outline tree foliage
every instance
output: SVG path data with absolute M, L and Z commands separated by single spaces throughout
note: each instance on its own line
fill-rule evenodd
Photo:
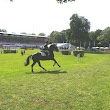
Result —
M 68 42 L 67 41 L 67 40 L 65 31 L 60 32 L 56 31 L 54 31 L 50 34 L 49 38 L 49 42 L 58 43 Z
M 71 40 L 73 40 L 77 42 L 77 43 L 84 42 L 87 40 L 88 40 L 89 37 L 90 23 L 88 20 L 89 19 L 87 19 L 82 16 L 78 16 L 78 14 L 73 14 L 71 18 L 70 19 L 70 24 L 71 36 Z
M 0 29 L 0 32 L 6 32 L 8 31 L 4 29 Z
M 42 32 L 41 34 L 40 32 L 38 36 L 46 36 L 46 34 Z
M 98 38 L 101 34 L 102 30 L 98 29 L 95 31 L 93 31 L 89 32 L 89 42 L 91 42 L 91 47 L 94 46 L 98 46 Z
M 56 0 L 57 2 L 61 4 L 64 3 L 75 1 L 76 0 Z M 9 1 L 13 2 L 13 0 L 11 0 Z
M 56 0 L 57 2 L 61 4 L 64 3 L 75 1 L 76 0 Z
M 28 33 L 24 32 L 19 33 L 22 34 L 26 35 Z
M 99 37 L 98 35 L 98 38 L 97 38 L 100 44 L 100 45 L 109 46 L 110 42 L 110 27 L 105 28 L 101 33 Z

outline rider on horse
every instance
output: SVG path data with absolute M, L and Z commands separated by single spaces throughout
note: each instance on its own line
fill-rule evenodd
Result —
M 49 51 L 48 48 L 49 50 L 48 45 L 49 44 L 48 41 L 46 41 L 44 46 L 43 51 L 46 55 L 47 56 L 49 55 Z

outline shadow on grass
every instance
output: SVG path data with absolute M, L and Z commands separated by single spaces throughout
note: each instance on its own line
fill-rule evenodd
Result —
M 46 74 L 44 73 L 53 74 L 58 74 L 63 73 L 67 73 L 67 71 L 54 70 L 52 71 L 46 71 L 34 72 L 24 72 L 27 74 Z

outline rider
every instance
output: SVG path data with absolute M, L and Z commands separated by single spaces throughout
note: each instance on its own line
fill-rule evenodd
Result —
M 47 55 L 45 56 L 49 55 L 49 50 L 48 46 L 49 42 L 47 41 L 46 41 L 43 49 L 45 54 Z

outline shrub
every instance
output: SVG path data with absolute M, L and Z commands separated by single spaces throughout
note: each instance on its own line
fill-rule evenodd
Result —
M 15 50 L 3 50 L 3 53 L 17 53 L 17 51 Z
M 77 56 L 80 52 L 80 57 L 83 57 L 84 55 L 84 50 L 76 50 L 74 51 L 73 52 L 74 56 Z
M 71 55 L 71 51 L 67 50 L 66 51 L 62 51 L 60 52 L 64 55 Z

